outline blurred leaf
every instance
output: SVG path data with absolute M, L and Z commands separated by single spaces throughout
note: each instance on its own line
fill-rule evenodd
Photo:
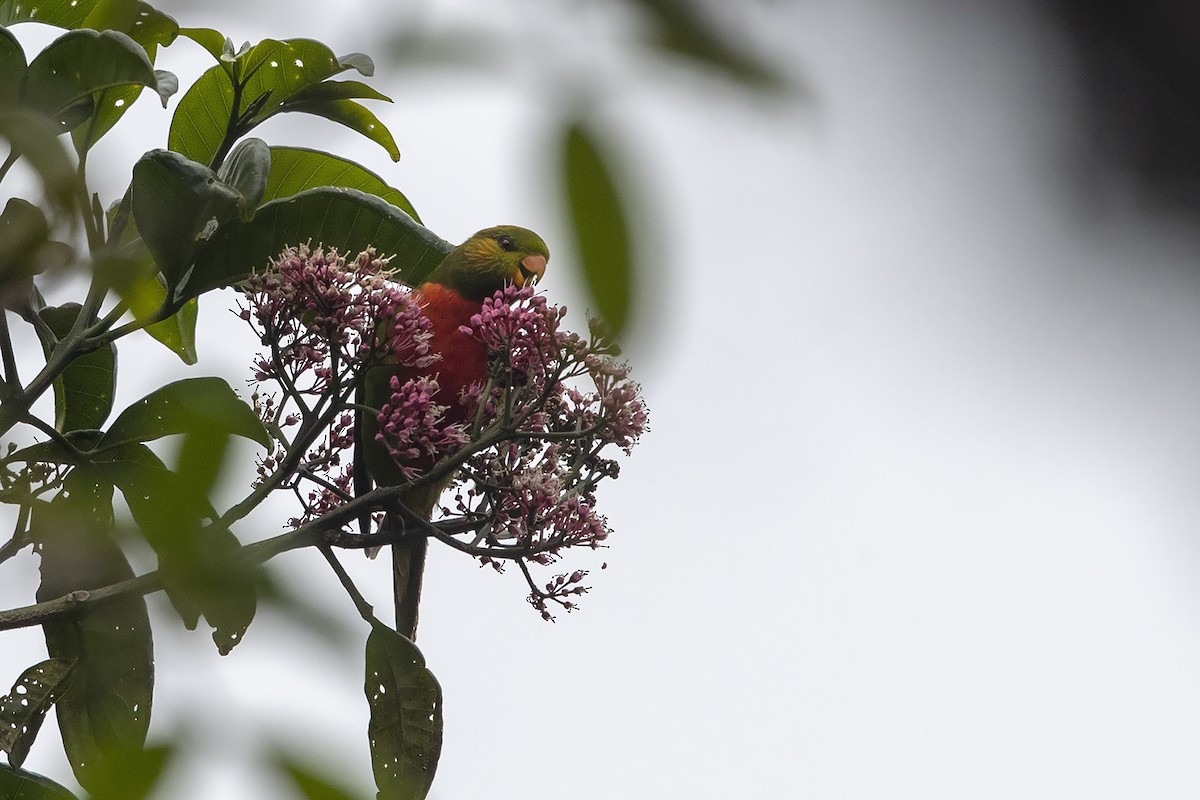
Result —
M 233 435 L 244 437 L 268 447 L 270 439 L 256 413 L 238 397 L 224 380 L 214 377 L 203 377 L 177 381 L 163 386 L 126 408 L 112 424 L 101 440 L 98 449 L 113 447 L 128 442 L 144 442 L 175 434 L 183 434 L 206 429 L 212 436 Z
M 372 621 L 372 630 L 366 645 L 366 673 L 365 690 L 370 710 L 368 730 L 373 770 L 380 800 L 419 800 L 426 797 L 433 780 L 441 750 L 443 725 L 441 689 L 415 644 L 378 621 Z
M 135 237 L 135 241 L 114 251 L 101 252 L 96 255 L 95 266 L 97 273 L 102 275 L 126 303 L 135 319 L 142 321 L 155 317 L 167 303 L 167 288 L 143 242 Z M 168 317 L 150 324 L 145 329 L 146 333 L 175 353 L 185 364 L 194 365 L 197 361 L 195 333 L 198 309 L 198 301 L 192 299 Z M 136 232 L 136 225 L 126 227 L 127 232 Z
M 55 705 L 65 751 L 79 783 L 91 792 L 98 786 L 92 777 L 106 760 L 143 747 L 150 716 L 153 686 L 153 648 L 145 601 L 140 595 L 127 595 L 69 617 L 60 617 L 43 624 L 49 656 L 76 662 L 70 684 Z M 74 592 L 98 588 L 132 578 L 134 573 L 112 538 L 112 487 L 94 483 L 73 471 L 64 482 L 64 489 L 52 502 L 35 506 L 30 528 L 41 554 L 41 584 L 35 596 L 40 603 Z
M 251 271 L 263 269 L 287 247 L 310 241 L 337 248 L 339 252 L 353 256 L 372 245 L 381 256 L 394 256 L 390 266 L 399 270 L 401 279 L 414 286 L 437 265 L 453 247 L 400 210 L 381 199 L 352 189 L 321 187 L 265 203 L 250 223 L 236 222 L 226 226 L 200 254 L 189 280 L 178 289 L 178 297 L 186 299 L 245 279 Z
M 298 194 L 306 190 L 323 186 L 330 186 L 354 189 L 380 198 L 403 211 L 419 223 L 419 217 L 408 199 L 398 190 L 388 185 L 380 176 L 353 162 L 325 152 L 291 147 L 271 147 L 271 170 L 263 200 L 265 202 Z
M 132 213 L 142 237 L 171 288 L 187 279 L 198 250 L 225 225 L 236 217 L 241 195 L 237 190 L 220 181 L 208 167 L 170 151 L 154 150 L 145 154 L 133 167 L 132 196 Z
M 242 196 L 239 206 L 242 220 L 249 221 L 263 198 L 271 166 L 271 150 L 263 140 L 255 138 L 248 138 L 240 142 L 231 152 L 218 173 L 219 179 L 239 191 Z
M 101 761 L 91 773 L 91 785 L 89 789 L 89 800 L 143 800 L 151 795 L 165 768 L 176 752 L 172 746 L 159 745 L 136 750 L 121 751 Z
M 585 126 L 577 121 L 568 124 L 563 131 L 563 170 L 567 204 L 588 289 L 599 314 L 618 337 L 627 321 L 632 302 L 632 252 L 626 215 L 613 176 L 602 152 Z
M 42 115 L 27 111 L 17 111 L 0 115 L 0 136 L 8 140 L 13 150 L 25 158 L 41 178 L 47 198 L 64 211 L 73 208 L 76 202 L 77 173 L 65 149 L 57 137 L 62 131 L 55 122 Z
M 21 89 L 22 104 L 64 122 L 63 131 L 83 121 L 65 113 L 84 100 L 89 102 L 96 93 L 112 87 L 135 85 L 157 88 L 157 76 L 144 50 L 128 35 L 115 31 L 97 31 L 82 29 L 67 32 L 49 45 L 29 64 Z
M 175 313 L 165 319 L 150 325 L 145 329 L 148 334 L 171 350 L 187 365 L 195 365 L 198 361 L 198 352 L 196 346 L 196 330 L 198 315 L 198 300 L 194 298 L 182 304 Z M 156 284 L 162 291 L 161 298 L 165 301 L 166 291 L 162 284 Z
M 723 28 L 705 17 L 699 9 L 700 4 L 686 0 L 633 0 L 649 12 L 657 24 L 656 43 L 661 49 L 712 67 L 739 82 L 755 88 L 774 90 L 783 88 L 785 81 L 780 73 L 743 46 Z
M 114 400 L 116 376 L 116 347 L 111 343 L 96 350 L 77 356 L 54 382 L 56 415 L 55 426 L 60 432 L 101 428 L 111 412 Z M 79 304 L 72 303 L 61 306 L 44 308 L 39 314 L 56 336 L 63 337 L 70 331 L 81 309 Z
M 0 306 L 25 313 L 34 289 L 32 278 L 37 274 L 63 268 L 74 259 L 74 251 L 69 245 L 49 239 L 50 227 L 45 215 L 40 208 L 20 198 L 10 198 L 0 216 Z
M 278 754 L 274 760 L 279 771 L 288 776 L 299 791 L 304 800 L 356 800 L 355 796 L 337 785 L 326 776 L 318 773 L 294 759 Z
M 12 768 L 6 765 L 0 764 L 0 796 L 6 800 L 77 800 L 73 794 L 64 787 L 41 775 Z
M 20 84 L 27 66 L 24 51 L 14 35 L 6 28 L 0 28 L 0 111 L 9 111 L 16 105 L 19 94 Z
M 14 767 L 19 768 L 24 761 L 48 711 L 64 689 L 74 665 L 70 660 L 50 658 L 30 667 L 21 674 L 8 695 L 0 698 L 0 749 L 7 753 L 9 762 Z

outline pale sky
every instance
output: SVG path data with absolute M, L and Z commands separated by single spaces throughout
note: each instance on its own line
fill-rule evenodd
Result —
M 769 5 L 756 36 L 813 90 L 812 104 L 781 109 L 739 99 L 725 87 L 632 60 L 613 45 L 603 16 L 545 48 L 638 82 L 601 105 L 606 118 L 628 132 L 627 168 L 647 185 L 642 210 L 655 229 L 633 362 L 652 411 L 652 429 L 600 502 L 615 532 L 581 610 L 548 625 L 526 606 L 519 574 L 497 575 L 439 547 L 430 556 L 419 643 L 446 696 L 446 741 L 432 798 L 938 798 L 1193 798 L 1200 789 L 1200 550 L 1197 546 L 1200 372 L 1192 344 L 1200 334 L 1196 228 L 1141 215 L 1117 183 L 1096 207 L 1079 202 L 1069 166 L 1078 109 L 1071 52 L 1037 14 L 940 5 L 824 1 Z M 379 148 L 318 119 L 264 129 L 263 139 L 348 152 L 407 192 L 429 227 L 451 241 L 503 221 L 542 231 L 554 254 L 545 286 L 549 296 L 583 310 L 554 194 L 548 192 L 547 89 L 534 42 L 520 71 L 400 74 L 379 52 L 367 1 L 341 4 L 160 4 L 183 24 L 218 27 L 237 40 L 311 35 L 340 52 L 364 50 L 377 57 L 376 85 L 397 102 L 375 110 L 392 129 L 404 158 L 393 166 Z M 154 598 L 159 681 L 151 735 L 191 730 L 199 751 L 176 769 L 162 798 L 292 798 L 255 760 L 273 744 L 331 765 L 364 797 L 372 795 L 360 656 L 366 631 L 316 552 L 280 557 L 274 574 L 344 627 L 330 640 L 265 611 L 230 657 L 218 657 L 206 632 L 177 632 L 165 600 Z M 220 295 L 205 297 L 200 365 L 188 369 L 153 343 L 122 350 L 120 406 L 170 377 L 217 374 L 242 388 L 253 344 Z M 544 2 L 435 3 L 424 21 L 437 29 L 465 19 L 515 32 Z M 38 633 L 5 634 L 0 663 L 4 682 L 43 656 Z M 107 143 L 113 194 L 137 154 L 166 140 L 162 132 Z M 31 601 L 34 560 L 2 566 L 0 600 L 6 607 Z M 344 558 L 382 613 L 391 590 L 388 563 Z M 71 784 L 49 729 L 25 766 Z M 200 49 L 181 41 L 159 59 L 188 83 L 204 65 Z M 276 534 L 292 510 L 280 500 L 238 533 L 247 541 Z M 134 110 L 165 132 L 167 115 L 147 97 Z M 279 24 L 263 9 L 288 9 Z

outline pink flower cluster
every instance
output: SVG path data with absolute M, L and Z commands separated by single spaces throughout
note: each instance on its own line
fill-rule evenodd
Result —
M 470 440 L 461 424 L 445 424 L 444 417 L 446 406 L 435 404 L 432 397 L 438 390 L 437 380 L 428 377 L 412 378 L 402 385 L 398 377 L 392 376 L 390 385 L 391 391 L 390 402 L 384 405 L 377 417 L 379 432 L 375 438 L 384 445 L 405 478 L 412 481 L 420 472 L 413 463 L 434 464 L 443 456 L 466 445 Z
M 348 262 L 336 251 L 302 245 L 285 250 L 264 272 L 251 275 L 246 281 L 248 302 L 240 308 L 240 316 L 252 325 L 269 352 L 255 361 L 256 381 L 279 381 L 293 392 L 317 397 L 340 389 L 346 368 L 361 369 L 366 362 L 393 355 L 410 364 L 428 364 L 430 326 L 410 292 L 394 282 L 385 262 L 369 249 Z

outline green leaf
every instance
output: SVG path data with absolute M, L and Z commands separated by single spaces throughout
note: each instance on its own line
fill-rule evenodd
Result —
M 419 223 L 419 218 L 411 203 L 400 191 L 390 186 L 378 175 L 355 163 L 332 154 L 309 149 L 285 147 L 271 147 L 271 170 L 262 202 L 291 196 L 316 187 L 329 186 L 348 188 L 379 197 L 390 204 L 402 210 Z
M 240 142 L 232 151 L 218 173 L 219 178 L 239 191 L 242 196 L 239 206 L 241 210 L 241 218 L 245 221 L 252 219 L 255 211 L 262 200 L 266 187 L 271 166 L 271 150 L 263 140 L 255 138 L 249 138 Z
M 587 286 L 598 312 L 615 336 L 620 334 L 627 320 L 632 303 L 633 254 L 625 211 L 609 166 L 601 149 L 582 122 L 572 122 L 565 127 L 563 133 L 563 172 L 567 205 Z
M 116 250 L 98 253 L 95 259 L 96 273 L 101 274 L 126 303 L 135 319 L 141 321 L 155 318 L 167 304 L 167 289 L 148 250 L 140 239 L 135 238 L 129 243 Z M 198 302 L 193 300 L 186 303 L 171 315 L 147 326 L 145 332 L 171 350 L 186 364 L 195 364 L 198 358 L 195 336 L 198 308 Z M 136 233 L 136 224 L 123 229 L 127 233 Z
M 426 797 L 433 780 L 441 750 L 443 725 L 441 688 L 433 675 L 425 666 L 424 658 L 414 643 L 377 621 L 372 621 L 372 630 L 366 645 L 366 671 L 365 690 L 370 710 L 368 730 L 373 770 L 380 800 L 419 800 Z
M 298 760 L 279 754 L 274 760 L 279 771 L 287 775 L 305 800 L 356 800 L 354 795 L 335 784 L 330 778 L 315 771 L 307 764 L 302 764 Z
M 23 104 L 46 115 L 64 122 L 63 131 L 68 130 L 76 115 L 66 113 L 85 100 L 90 104 L 95 94 L 105 89 L 130 85 L 147 86 L 157 90 L 157 77 L 144 49 L 127 35 L 116 31 L 98 31 L 82 29 L 68 32 L 51 43 L 30 63 L 21 86 L 21 100 Z
M 20 86 L 27 66 L 23 49 L 13 34 L 6 28 L 0 27 L 0 111 L 8 111 L 14 108 L 18 99 Z
M 138 0 L 97 0 L 79 27 L 100 31 L 105 30 L 115 30 L 127 33 L 135 21 L 138 9 Z
M 298 93 L 348 69 L 356 69 L 367 75 L 374 67 L 361 53 L 338 58 L 325 44 L 308 39 L 274 40 L 268 39 L 239 54 L 231 68 L 225 62 L 206 71 L 183 96 L 173 117 L 167 147 L 196 161 L 210 165 L 222 159 L 222 148 L 233 145 L 226 137 L 231 131 L 234 139 L 246 134 L 256 125 L 285 109 L 284 104 Z M 201 35 L 196 40 L 215 54 L 215 36 Z M 380 142 L 384 135 L 376 132 L 370 138 Z M 360 118 L 354 124 L 366 127 L 368 122 Z M 234 81 L 235 76 L 241 87 L 235 94 Z
M 0 763 L 0 796 L 8 800 L 77 800 L 73 794 L 64 787 L 41 775 L 13 768 Z
M 149 723 L 153 688 L 153 647 L 145 600 L 135 593 L 90 608 L 76 616 L 56 618 L 43 624 L 49 656 L 75 662 L 71 682 L 55 705 L 65 751 L 80 784 L 91 792 L 98 784 L 92 777 L 105 761 L 142 748 Z M 134 573 L 112 538 L 112 490 L 74 471 L 66 479 L 63 490 L 51 503 L 35 506 L 30 526 L 41 555 L 41 584 L 35 597 L 42 603 L 75 592 L 98 588 L 132 578 Z
M 96 5 L 97 0 L 48 0 L 41 2 L 32 3 L 27 0 L 0 0 L 0 25 L 10 25 L 27 21 L 35 21 L 63 28 L 76 28 L 81 26 L 88 15 Z
M 74 257 L 73 249 L 64 243 L 49 240 L 50 228 L 45 215 L 38 207 L 20 198 L 10 198 L 0 216 L 0 301 L 7 307 L 19 311 L 33 289 L 32 277 L 43 272 L 64 268 Z
M 24 671 L 14 684 L 10 694 L 0 698 L 0 749 L 7 753 L 10 764 L 18 769 L 24 761 L 47 713 L 64 689 L 74 665 L 73 661 L 51 658 L 34 665 Z
M 146 154 L 133 166 L 132 213 L 140 233 L 170 287 L 175 287 L 186 278 L 201 247 L 228 222 L 236 217 L 241 193 L 224 183 L 206 166 L 169 151 L 153 150 Z
M 114 399 L 116 376 L 116 345 L 111 344 L 78 356 L 70 363 L 55 382 L 56 429 L 62 432 L 101 428 L 111 412 Z M 43 308 L 39 314 L 56 336 L 63 337 L 70 331 L 81 309 L 79 304 L 72 303 L 61 306 Z
M 213 436 L 232 435 L 243 437 L 268 447 L 270 438 L 255 412 L 238 397 L 224 380 L 212 376 L 181 380 L 168 384 L 150 393 L 124 410 L 112 424 L 99 443 L 98 450 L 130 442 L 144 442 L 175 434 L 184 434 L 197 430 L 208 430 Z
M 343 125 L 359 133 L 383 147 L 394 161 L 399 161 L 400 155 L 397 146 L 389 130 L 372 112 L 353 100 L 326 100 L 318 101 L 288 102 L 282 110 L 307 113 L 325 118 Z
M 90 149 L 104 134 L 108 132 L 140 96 L 143 88 L 139 85 L 112 87 L 99 93 L 95 99 L 95 111 L 86 127 L 71 131 L 77 152 L 81 153 Z M 132 6 L 132 13 L 123 26 L 116 28 L 127 33 L 143 48 L 149 61 L 153 64 L 158 47 L 171 44 L 178 35 L 178 26 L 174 19 L 139 0 L 119 0 L 119 6 Z M 170 72 L 155 70 L 157 92 L 165 109 L 168 98 L 178 91 L 178 78 Z M 86 27 L 98 27 L 89 23 Z
M 213 56 L 214 60 L 220 62 L 224 49 L 226 38 L 223 34 L 213 29 L 203 28 L 188 28 L 178 28 L 179 34 L 197 43 Z
M 297 103 L 314 102 L 347 99 L 369 99 L 392 103 L 391 98 L 362 82 L 353 80 L 341 81 L 327 80 L 320 83 L 312 85 L 293 94 L 291 98 L 285 102 L 285 106 Z
M 177 297 L 184 299 L 243 280 L 254 270 L 262 270 L 287 247 L 307 242 L 336 248 L 339 252 L 353 256 L 372 245 L 381 256 L 393 256 L 391 266 L 399 270 L 399 278 L 414 286 L 437 265 L 453 247 L 400 210 L 377 197 L 350 189 L 321 187 L 264 204 L 250 223 L 231 223 L 198 255 L 195 268 L 187 281 L 179 287 Z

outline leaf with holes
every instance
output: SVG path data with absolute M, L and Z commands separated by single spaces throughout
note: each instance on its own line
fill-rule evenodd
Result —
M 71 660 L 51 658 L 34 665 L 21 674 L 8 695 L 0 698 L 0 749 L 8 754 L 9 763 L 18 769 L 23 763 L 48 711 L 65 688 L 74 664 Z
M 433 780 L 441 750 L 443 728 L 441 688 L 432 673 L 426 668 L 423 656 L 412 642 L 374 619 L 366 647 L 366 673 L 365 690 L 370 710 L 368 729 L 373 770 L 380 800 L 419 800 L 426 797 Z

